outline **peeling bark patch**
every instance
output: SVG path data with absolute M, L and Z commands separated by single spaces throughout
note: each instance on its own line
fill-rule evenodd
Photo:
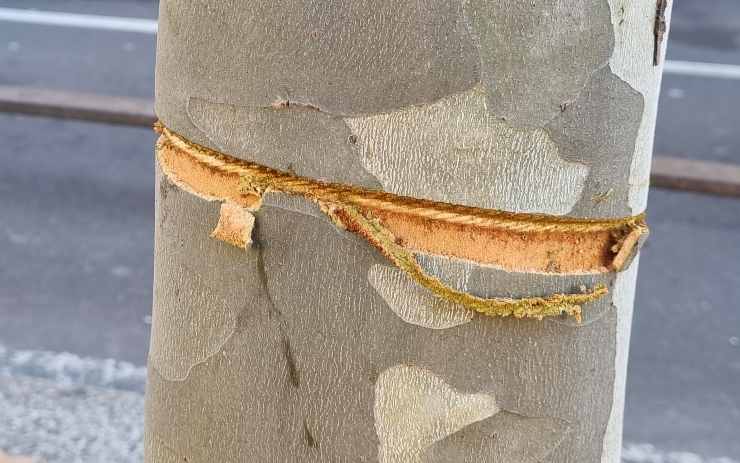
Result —
M 470 425 L 438 442 L 429 447 L 424 454 L 423 463 L 457 463 L 480 462 L 535 463 L 550 461 L 548 457 L 560 444 L 571 429 L 565 421 L 554 418 L 546 418 L 528 417 L 505 411 L 501 411 L 494 416 Z
M 218 224 L 211 234 L 211 237 L 225 242 L 240 248 L 245 249 L 252 243 L 252 231 L 255 221 L 254 215 L 244 208 L 235 204 L 226 202 L 221 204 Z
M 643 112 L 643 96 L 617 76 L 606 66 L 595 74 L 578 98 L 569 106 L 567 111 L 560 114 L 546 127 L 552 139 L 558 144 L 560 156 L 567 161 L 581 163 L 589 168 L 589 173 L 580 199 L 573 207 L 569 215 L 585 217 L 617 217 L 631 214 L 628 202 L 629 175 Z M 594 201 L 595 196 L 601 200 Z
M 161 284 L 155 285 L 155 292 L 159 293 L 157 300 L 163 302 L 167 300 L 172 301 L 166 310 L 162 305 L 154 308 L 153 325 L 163 324 L 168 329 L 162 330 L 151 346 L 150 362 L 167 380 L 182 380 L 186 378 L 191 368 L 218 353 L 220 348 L 233 333 L 236 326 L 236 314 L 226 306 L 226 301 L 206 286 L 198 275 L 190 275 L 187 286 L 170 287 L 163 288 Z M 173 281 L 184 281 L 184 274 L 179 274 Z
M 158 330 L 159 335 L 152 340 L 149 359 L 150 365 L 168 380 L 182 380 L 186 378 L 191 368 L 218 353 L 221 347 L 235 331 L 238 306 L 236 301 L 227 299 L 214 290 L 218 276 L 211 274 L 203 274 L 190 270 L 203 262 L 197 257 L 183 255 L 179 250 L 183 243 L 202 239 L 186 233 L 175 225 L 166 220 L 158 225 L 160 238 L 155 249 L 156 257 L 163 267 L 155 281 L 152 330 Z M 164 197 L 159 197 L 157 201 L 169 203 L 158 208 L 178 207 L 181 202 L 198 202 L 203 200 L 175 188 Z M 199 207 L 212 209 L 210 203 L 201 203 Z M 160 176 L 159 182 L 168 182 L 167 176 Z M 219 259 L 218 253 L 212 258 Z
M 466 323 L 473 319 L 474 313 L 460 304 L 452 304 L 437 297 L 414 282 L 408 275 L 396 268 L 376 264 L 371 267 L 368 273 L 369 282 L 388 304 L 391 309 L 402 319 L 408 323 L 432 329 L 446 329 Z
M 379 184 L 375 178 L 364 169 L 359 159 L 359 150 L 347 141 L 352 135 L 342 119 L 322 112 L 311 106 L 281 100 L 272 106 L 251 108 L 211 102 L 200 98 L 190 98 L 188 106 L 188 114 L 195 126 L 205 133 L 218 149 L 236 156 L 271 167 L 309 177 L 325 179 L 332 181 L 378 188 Z
M 488 100 L 491 113 L 515 126 L 540 128 L 546 124 L 561 111 L 561 104 L 576 98 L 594 71 L 606 64 L 613 49 L 614 41 L 608 0 L 537 1 L 505 0 L 464 0 L 465 12 L 476 40 L 481 62 L 481 82 L 489 92 Z
M 467 394 L 459 391 L 449 385 L 440 377 L 422 368 L 406 365 L 397 365 L 382 372 L 376 384 L 374 410 L 376 431 L 379 439 L 379 454 L 378 458 L 380 463 L 417 463 L 422 461 L 423 453 L 429 446 L 471 424 L 494 415 L 500 411 L 493 394 Z
M 477 87 L 469 91 L 450 96 L 433 104 L 415 107 L 381 115 L 344 119 L 357 138 L 363 165 L 380 180 L 385 190 L 398 194 L 451 203 L 516 212 L 535 212 L 559 215 L 567 213 L 579 199 L 589 169 L 582 164 L 564 161 L 558 154 L 558 149 L 544 130 L 515 129 L 488 113 L 485 89 Z
M 640 118 L 640 124 L 629 174 L 629 207 L 632 213 L 639 213 L 645 210 L 647 198 L 657 107 L 662 69 L 662 65 L 654 66 L 655 50 L 652 45 L 655 41 L 656 2 L 648 0 L 643 1 L 609 0 L 613 13 L 612 21 L 615 32 L 615 48 L 609 64 L 612 71 L 643 96 L 644 108 Z M 663 14 L 667 25 L 673 3 L 669 1 Z M 658 55 L 659 59 L 665 55 L 666 40 L 659 44 Z

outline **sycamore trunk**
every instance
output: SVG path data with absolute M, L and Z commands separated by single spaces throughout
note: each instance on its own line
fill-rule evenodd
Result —
M 441 300 L 416 283 L 361 237 L 336 225 L 314 201 L 283 194 L 266 194 L 257 210 L 184 185 L 182 179 L 157 164 L 154 310 L 146 416 L 146 462 L 382 462 L 619 462 L 624 391 L 637 259 L 620 271 L 580 271 L 553 263 L 535 271 L 522 271 L 515 257 L 498 266 L 483 261 L 494 241 L 473 252 L 477 232 L 463 229 L 458 245 L 471 251 L 463 258 L 428 251 L 415 254 L 420 267 L 449 286 L 480 297 L 533 297 L 606 285 L 610 294 L 584 306 L 582 324 L 570 318 L 525 319 L 485 317 Z M 670 17 L 651 0 L 369 0 L 194 0 L 160 0 L 156 111 L 164 126 L 203 146 L 297 175 L 418 198 L 487 209 L 587 218 L 618 218 L 638 215 L 645 210 L 664 42 L 660 16 Z

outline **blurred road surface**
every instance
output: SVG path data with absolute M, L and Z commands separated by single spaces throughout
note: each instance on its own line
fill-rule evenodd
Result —
M 142 369 L 147 353 L 151 303 L 153 204 L 153 134 L 147 130 L 0 114 L 0 419 L 0 449 L 43 455 L 50 462 L 134 462 L 140 459 Z M 740 463 L 740 222 L 740 200 L 656 190 L 650 196 L 651 237 L 642 255 L 632 341 L 625 422 L 625 463 Z M 0 85 L 25 85 L 143 97 L 153 96 L 154 35 L 0 22 Z M 655 151 L 678 156 L 740 163 L 740 80 L 670 75 L 665 75 Z M 668 59 L 740 65 L 740 3 L 735 0 L 677 0 Z M 0 6 L 116 16 L 156 18 L 156 3 L 142 0 L 0 0 Z

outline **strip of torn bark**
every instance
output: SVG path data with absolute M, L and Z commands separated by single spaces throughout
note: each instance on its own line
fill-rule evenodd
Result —
M 515 214 L 418 200 L 427 207 L 422 216 L 418 209 L 385 207 L 360 206 L 360 210 L 368 212 L 393 234 L 401 245 L 413 251 L 459 258 L 512 271 L 557 274 L 595 274 L 622 270 L 642 240 L 624 238 L 629 235 L 640 237 L 648 231 L 641 216 L 619 221 L 592 221 L 543 216 L 536 214 Z M 250 209 L 257 209 L 260 204 L 260 185 L 252 185 L 253 192 L 245 190 L 243 183 L 251 180 L 238 174 L 238 169 L 221 168 L 217 163 L 204 163 L 202 157 L 213 155 L 215 160 L 222 163 L 238 165 L 247 162 L 195 145 L 196 151 L 186 149 L 172 137 L 163 135 L 158 144 L 158 158 L 164 172 L 184 189 L 207 199 L 229 201 Z M 446 212 L 450 207 L 480 215 L 461 223 L 456 214 Z M 440 208 L 433 214 L 427 213 L 428 208 Z M 368 189 L 369 194 L 386 194 Z M 497 218 L 490 221 L 485 214 Z M 290 173 L 280 173 L 290 177 Z
M 211 234 L 211 237 L 228 243 L 240 248 L 245 249 L 253 242 L 251 236 L 255 221 L 254 216 L 246 208 L 234 203 L 229 202 L 225 202 L 221 204 L 218 224 Z

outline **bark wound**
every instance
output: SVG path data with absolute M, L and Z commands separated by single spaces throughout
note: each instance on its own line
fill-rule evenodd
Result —
M 376 430 L 379 440 L 379 463 L 421 463 L 425 450 L 436 442 L 476 422 L 492 416 L 500 411 L 494 395 L 485 393 L 466 394 L 452 387 L 442 378 L 427 370 L 412 365 L 397 365 L 384 371 L 376 383 L 374 413 Z
M 425 453 L 423 463 L 450 463 L 464 461 L 472 456 L 479 458 L 475 461 L 514 462 L 539 462 L 552 461 L 550 455 L 559 446 L 572 428 L 563 420 L 552 418 L 539 418 L 529 417 L 505 411 L 501 411 L 494 416 L 466 427 L 431 446 Z
M 622 250 L 622 244 L 633 243 L 622 239 L 626 232 L 603 229 L 579 230 L 577 226 L 566 230 L 537 230 L 537 226 L 525 231 L 488 225 L 461 224 L 404 212 L 384 210 L 368 207 L 365 211 L 377 219 L 398 240 L 398 244 L 411 251 L 459 258 L 495 266 L 510 271 L 553 273 L 605 273 L 622 268 L 615 264 L 614 259 Z M 232 170 L 222 171 L 210 164 L 202 162 L 184 150 L 161 140 L 157 155 L 163 171 L 180 187 L 203 198 L 233 202 L 252 211 L 261 205 L 261 199 L 258 195 L 244 193 L 240 175 Z
M 178 155 L 176 151 L 160 145 L 158 151 L 159 165 L 163 172 L 172 183 L 184 190 L 200 198 L 210 201 L 228 201 L 254 211 L 261 206 L 261 197 L 249 193 L 245 194 L 240 191 L 240 176 L 235 173 L 226 173 L 203 164 L 196 163 L 184 156 Z

